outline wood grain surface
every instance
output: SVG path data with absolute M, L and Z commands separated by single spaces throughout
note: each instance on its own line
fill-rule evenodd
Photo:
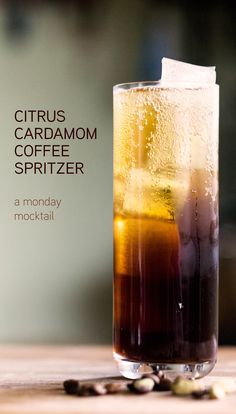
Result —
M 187 398 L 171 396 L 167 393 L 151 393 L 147 395 L 134 395 L 130 394 L 114 395 L 109 395 L 98 397 L 81 397 L 65 395 L 61 384 L 67 378 L 87 379 L 103 378 L 104 381 L 107 377 L 119 376 L 112 358 L 112 351 L 110 347 L 92 346 L 71 347 L 67 346 L 34 346 L 30 347 L 12 346 L 0 346 L 0 414 L 49 414 L 53 413 L 78 414 L 159 414 L 163 413 L 168 414 L 197 414 L 204 413 L 221 414 L 236 413 L 236 394 L 227 396 L 222 400 L 215 400 L 198 401 Z M 229 377 L 236 379 L 236 348 L 220 348 L 217 366 L 214 370 L 204 381 L 208 384 L 220 378 Z

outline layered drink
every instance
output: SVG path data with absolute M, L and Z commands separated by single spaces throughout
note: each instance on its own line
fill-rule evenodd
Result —
M 141 373 L 160 368 L 177 373 L 186 372 L 188 376 L 203 376 L 211 370 L 216 360 L 217 340 L 218 227 L 218 88 L 212 80 L 213 69 L 203 72 L 202 78 L 195 80 L 191 65 L 183 64 L 188 73 L 187 79 L 169 79 L 168 74 L 159 82 L 148 82 L 118 85 L 114 89 L 114 354 L 122 374 L 130 378 L 140 377 Z

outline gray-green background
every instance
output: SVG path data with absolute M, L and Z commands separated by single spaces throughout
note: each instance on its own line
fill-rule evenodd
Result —
M 221 342 L 233 343 L 236 339 L 231 327 L 235 313 L 235 272 L 236 268 L 235 175 L 235 122 L 233 108 L 235 100 L 235 51 L 233 41 L 235 37 L 235 9 L 232 1 L 210 1 L 195 5 L 186 1 L 87 1 L 38 1 L 32 2 L 16 1 L 0 2 L 0 83 L 1 87 L 0 138 L 0 188 L 1 194 L 0 237 L 1 243 L 0 342 L 44 342 L 105 343 L 111 341 L 112 290 L 112 85 L 121 82 L 160 78 L 160 58 L 166 56 L 198 64 L 216 65 L 221 92 L 220 148 L 221 208 L 221 255 L 220 304 Z M 13 114 L 16 109 L 63 109 L 66 113 L 66 124 L 67 128 L 79 126 L 97 127 L 98 137 L 96 142 L 82 141 L 71 145 L 71 159 L 84 161 L 86 168 L 85 176 L 18 176 L 14 174 L 14 129 L 16 125 Z M 13 205 L 15 198 L 29 197 L 36 198 L 50 196 L 63 199 L 54 223 L 14 223 L 12 216 L 16 210 Z

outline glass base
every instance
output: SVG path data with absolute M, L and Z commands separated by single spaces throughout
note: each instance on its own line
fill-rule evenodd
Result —
M 125 358 L 115 353 L 114 354 L 114 358 L 118 367 L 118 369 L 123 376 L 129 379 L 136 379 L 140 377 L 145 374 L 153 373 L 159 370 L 163 371 L 166 377 L 173 380 L 176 376 L 180 375 L 186 378 L 192 379 L 196 379 L 201 378 L 209 374 L 212 369 L 214 368 L 216 361 L 207 361 L 199 363 L 168 363 L 160 362 L 162 363 L 154 362 L 142 362 L 132 361 Z

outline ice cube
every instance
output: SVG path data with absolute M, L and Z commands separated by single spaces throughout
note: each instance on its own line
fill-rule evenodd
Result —
M 207 67 L 195 65 L 175 60 L 167 58 L 162 58 L 162 69 L 161 82 L 166 84 L 167 83 L 175 84 L 176 83 L 186 83 L 203 85 L 208 84 L 215 84 L 216 80 L 216 76 L 215 67 Z
M 162 58 L 162 75 L 160 84 L 164 89 L 169 88 L 170 113 L 172 117 L 170 120 L 175 128 L 177 140 L 174 141 L 173 150 L 175 154 L 180 154 L 179 149 L 185 148 L 185 160 L 183 159 L 182 165 L 188 160 L 193 168 L 213 170 L 217 168 L 217 151 L 219 92 L 218 85 L 215 84 L 216 80 L 216 76 L 215 67 L 205 67 L 182 62 L 166 58 Z M 185 137 L 185 141 L 181 140 L 181 136 Z
M 185 200 L 188 189 L 187 183 L 183 179 L 178 180 L 174 177 L 168 177 L 164 174 L 151 174 L 148 170 L 135 168 L 132 168 L 130 172 L 130 176 L 126 186 L 124 198 L 123 210 L 128 214 L 135 215 L 140 215 L 148 217 L 154 217 L 169 220 L 173 220 L 180 209 L 181 205 Z
M 156 178 L 149 171 L 139 168 L 132 168 L 130 172 L 130 176 L 128 181 L 124 198 L 124 208 L 125 212 L 134 215 L 140 215 L 152 217 L 156 217 L 169 219 L 173 218 L 173 204 L 170 190 L 168 182 L 162 182 L 161 188 L 156 182 Z

